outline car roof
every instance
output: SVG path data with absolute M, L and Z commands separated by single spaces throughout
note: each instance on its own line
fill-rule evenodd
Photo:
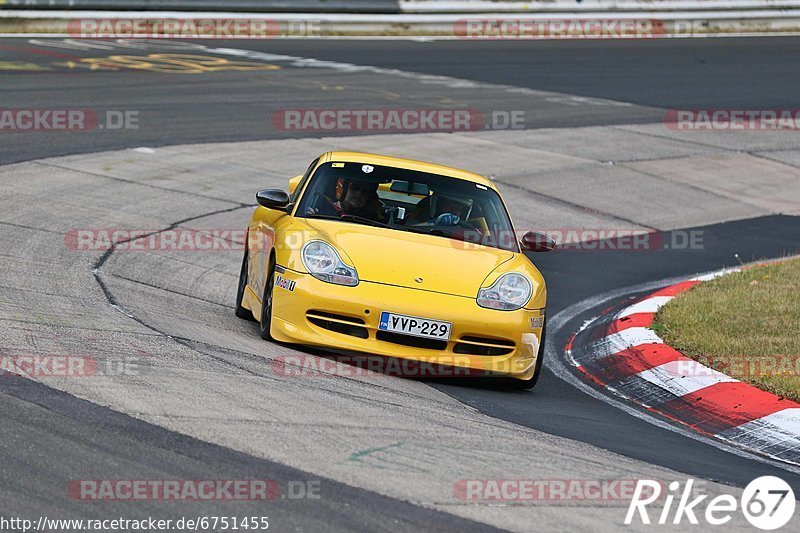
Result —
M 339 151 L 325 153 L 321 157 L 321 162 L 353 162 L 373 164 L 384 166 L 388 166 L 412 170 L 442 175 L 481 184 L 496 190 L 494 184 L 484 176 L 461 169 L 415 160 L 383 155 L 358 152 Z

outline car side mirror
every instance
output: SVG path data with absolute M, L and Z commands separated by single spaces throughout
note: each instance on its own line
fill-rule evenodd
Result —
M 256 197 L 258 204 L 267 208 L 281 210 L 285 211 L 290 199 L 289 194 L 280 189 L 265 189 L 257 192 Z
M 523 235 L 520 244 L 523 251 L 536 252 L 550 252 L 556 248 L 556 241 L 546 234 L 530 231 Z

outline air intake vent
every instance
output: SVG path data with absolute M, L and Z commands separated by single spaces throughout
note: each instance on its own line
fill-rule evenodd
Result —
M 316 318 L 329 319 L 340 321 L 352 324 L 357 324 L 361 325 L 366 324 L 364 320 L 359 318 L 343 315 L 341 315 L 325 311 L 315 310 L 311 310 L 306 313 L 307 317 L 312 317 Z
M 453 349 L 454 353 L 471 355 L 486 356 L 494 356 L 505 355 L 513 352 L 515 346 L 515 342 L 505 339 L 499 339 L 465 335 L 460 338 L 459 342 L 456 343 Z
M 320 311 L 308 311 L 306 315 L 307 320 L 313 324 L 324 329 L 347 335 L 365 339 L 369 337 L 368 330 L 363 326 L 364 322 L 362 319 Z

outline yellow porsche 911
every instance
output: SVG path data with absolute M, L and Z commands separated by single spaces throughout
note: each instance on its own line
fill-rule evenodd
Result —
M 551 251 L 556 244 L 545 235 L 529 231 L 518 241 L 504 203 L 491 181 L 474 173 L 423 162 L 362 153 L 329 152 L 312 162 L 305 174 L 289 180 L 289 192 L 272 188 L 257 192 L 258 206 L 249 224 L 236 304 L 237 317 L 258 320 L 263 339 L 332 349 L 340 353 L 374 354 L 455 368 L 497 377 L 511 386 L 529 388 L 535 385 L 541 372 L 545 325 L 546 288 L 542 275 L 522 251 Z

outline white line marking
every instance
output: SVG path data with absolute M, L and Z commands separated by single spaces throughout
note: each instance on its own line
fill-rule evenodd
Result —
M 715 370 L 709 368 L 695 361 L 672 361 L 651 369 L 641 372 L 637 376 L 675 395 L 680 397 L 719 383 L 739 381 Z
M 672 296 L 658 296 L 656 297 L 651 297 L 639 302 L 624 309 L 618 316 L 618 318 L 626 317 L 638 313 L 655 313 L 673 298 Z
M 702 282 L 705 281 L 709 281 L 731 273 L 741 271 L 741 268 L 730 268 L 726 269 L 691 278 L 691 281 L 698 281 Z
M 760 420 L 769 424 L 787 433 L 792 435 L 796 438 L 800 439 L 800 408 L 788 408 L 761 418 Z
M 750 432 L 756 432 L 759 439 L 764 439 L 769 438 L 777 442 L 789 440 L 796 440 L 800 445 L 800 408 L 788 408 L 738 426 L 719 435 L 724 436 L 730 432 L 739 434 L 745 438 Z
M 762 449 L 771 456 L 783 460 L 787 455 L 794 459 L 800 450 L 800 408 L 788 408 L 719 433 L 716 437 L 740 446 L 750 447 Z
M 640 346 L 646 344 L 663 344 L 663 340 L 651 329 L 643 327 L 633 327 L 613 334 L 606 337 L 597 344 L 605 344 L 615 352 L 628 348 Z

